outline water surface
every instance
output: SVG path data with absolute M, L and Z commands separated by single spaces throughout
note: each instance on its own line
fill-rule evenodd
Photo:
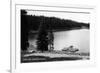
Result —
M 55 32 L 54 35 L 54 39 L 55 37 L 54 42 L 54 46 L 55 50 L 60 50 L 64 48 L 65 47 L 69 47 L 71 45 L 75 46 L 74 47 L 79 49 L 80 51 L 78 52 L 89 52 L 89 47 L 90 49 L 89 44 L 90 44 L 89 41 L 90 41 L 89 34 L 89 29 L 79 29 L 77 30 L 63 31 L 59 32 Z

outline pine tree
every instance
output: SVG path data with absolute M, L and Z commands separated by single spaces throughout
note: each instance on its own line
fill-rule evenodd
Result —
M 37 45 L 37 50 L 44 52 L 42 51 L 48 51 L 48 40 L 47 36 L 48 34 L 47 27 L 45 23 L 45 20 L 42 16 L 42 19 L 40 23 L 39 31 L 38 32 Z

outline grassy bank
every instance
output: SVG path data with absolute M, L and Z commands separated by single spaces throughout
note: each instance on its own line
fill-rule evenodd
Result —
M 67 61 L 80 60 L 84 60 L 82 59 L 88 60 L 89 58 L 89 54 L 87 53 L 79 53 L 81 54 L 77 53 L 68 53 L 60 51 L 54 51 L 52 52 L 44 52 L 36 53 L 22 52 L 21 59 L 21 63 L 25 63 L 36 62 L 44 62 L 57 61 Z

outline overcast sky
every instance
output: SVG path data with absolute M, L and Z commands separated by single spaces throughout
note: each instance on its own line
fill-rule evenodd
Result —
M 51 17 L 56 17 L 64 19 L 69 19 L 80 22 L 89 23 L 90 21 L 90 14 L 84 13 L 78 13 L 74 12 L 76 13 L 72 12 L 56 12 L 48 11 L 50 12 L 46 11 L 35 11 L 27 10 L 27 14 L 30 15 L 32 15 L 41 16 L 39 15 Z

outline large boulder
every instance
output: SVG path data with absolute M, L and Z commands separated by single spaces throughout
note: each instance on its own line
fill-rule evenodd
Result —
M 71 47 L 66 47 L 62 49 L 62 51 L 71 52 L 73 53 L 79 51 L 79 49 L 75 48 L 72 47 L 74 46 L 69 46 Z

